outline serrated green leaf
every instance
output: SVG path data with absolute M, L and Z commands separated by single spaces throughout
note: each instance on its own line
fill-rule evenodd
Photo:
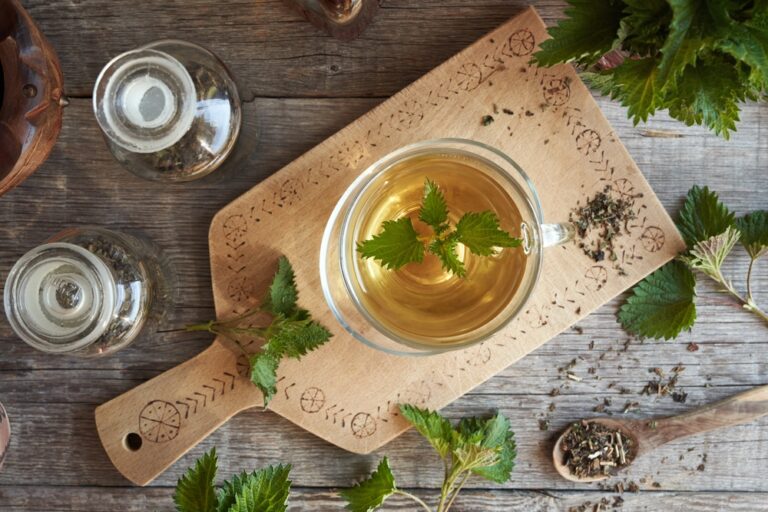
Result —
M 656 77 L 658 70 L 658 59 L 654 57 L 648 57 L 643 59 L 626 59 L 622 64 L 607 72 L 601 73 L 585 73 L 584 76 L 589 84 L 600 89 L 602 94 L 610 95 L 612 99 L 619 99 L 622 105 L 628 108 L 628 116 L 633 119 L 634 124 L 647 121 L 648 116 L 654 114 L 659 105 L 661 97 Z
M 387 457 L 384 457 L 379 464 L 377 470 L 366 480 L 348 489 L 341 490 L 340 494 L 347 502 L 346 508 L 353 512 L 370 512 L 376 509 L 383 504 L 386 499 L 394 493 L 397 489 L 393 475 L 389 466 Z
M 278 465 L 265 468 L 249 474 L 244 474 L 244 478 L 238 481 L 238 489 L 234 485 L 230 487 L 235 497 L 234 505 L 229 508 L 227 512 L 286 512 L 291 482 L 289 478 L 291 465 Z
M 250 357 L 251 373 L 251 381 L 262 391 L 264 399 L 264 406 L 266 407 L 277 392 L 276 386 L 277 378 L 277 370 L 279 366 L 279 358 L 274 357 L 271 353 L 261 352 Z
M 325 327 L 309 318 L 308 312 L 301 310 L 302 314 L 287 318 L 278 317 L 268 331 L 268 342 L 265 347 L 267 352 L 275 358 L 279 359 L 286 356 L 297 359 L 318 348 L 330 339 L 331 334 Z
M 422 205 L 419 212 L 419 219 L 433 228 L 438 235 L 445 231 L 448 227 L 447 223 L 448 219 L 448 209 L 444 194 L 435 183 L 427 179 L 425 183 L 424 194 Z
M 494 450 L 496 454 L 496 459 L 495 463 L 472 468 L 472 473 L 498 483 L 503 483 L 509 480 L 513 469 L 516 455 L 516 446 L 514 440 L 514 434 L 511 429 L 509 420 L 498 412 L 496 415 L 488 419 L 472 418 L 463 418 L 458 425 L 458 431 L 465 442 L 476 444 L 483 448 Z
M 235 505 L 237 495 L 241 492 L 244 483 L 248 480 L 249 474 L 245 472 L 233 476 L 231 481 L 225 480 L 222 487 L 218 492 L 218 503 L 217 512 L 229 512 L 230 508 Z
M 624 4 L 618 0 L 569 0 L 570 7 L 565 10 L 566 17 L 557 26 L 550 28 L 548 32 L 551 38 L 541 43 L 541 50 L 534 55 L 535 61 L 544 66 L 550 66 L 563 62 L 575 62 L 586 65 L 594 63 L 604 54 L 613 48 L 618 38 L 617 34 L 623 14 Z
M 288 316 L 294 313 L 298 298 L 298 292 L 295 281 L 295 275 L 292 267 L 287 257 L 281 256 L 278 261 L 278 268 L 269 289 L 263 305 L 263 308 L 275 315 L 281 315 Z
M 661 49 L 662 56 L 657 77 L 660 87 L 665 87 L 674 82 L 675 78 L 688 66 L 696 63 L 698 55 L 702 50 L 713 47 L 721 28 L 716 21 L 717 14 L 725 11 L 726 0 L 668 0 L 673 13 L 668 36 L 665 43 Z
M 760 210 L 751 213 L 737 219 L 736 226 L 741 234 L 740 241 L 752 259 L 757 259 L 768 252 L 768 211 Z
M 717 134 L 728 140 L 731 131 L 736 131 L 736 124 L 739 120 L 739 101 L 744 99 L 743 84 L 737 67 L 714 56 L 700 61 L 694 66 L 687 66 L 678 79 L 674 89 L 667 91 L 665 102 L 671 116 L 690 126 L 694 124 L 704 125 Z
M 509 233 L 501 229 L 499 220 L 496 214 L 490 211 L 470 212 L 463 215 L 456 226 L 456 239 L 466 246 L 472 253 L 482 256 L 488 256 L 494 254 L 496 248 L 511 247 L 518 247 L 522 240 L 511 237 Z
M 463 263 L 459 258 L 457 251 L 458 242 L 455 237 L 449 237 L 445 239 L 437 239 L 432 241 L 427 250 L 439 257 L 442 266 L 445 270 L 463 278 L 466 274 L 466 269 Z
M 621 27 L 619 33 L 623 49 L 633 55 L 644 56 L 654 56 L 658 53 L 658 49 L 662 47 L 667 36 L 667 29 L 672 18 L 672 11 L 666 0 L 623 0 L 626 6 L 624 11 L 625 15 L 621 22 Z
M 721 269 L 723 262 L 733 249 L 740 238 L 740 233 L 735 227 L 729 226 L 723 233 L 713 236 L 706 240 L 699 242 L 692 247 L 687 255 L 680 257 L 690 268 L 699 270 L 716 281 L 725 284 Z
M 695 297 L 695 277 L 689 268 L 679 260 L 668 263 L 638 283 L 632 290 L 632 294 L 619 310 L 619 321 L 628 332 L 645 337 L 670 339 L 676 337 L 682 330 L 690 330 L 696 318 Z
M 723 232 L 734 223 L 734 215 L 719 199 L 717 194 L 706 187 L 693 186 L 689 191 L 684 205 L 680 213 L 677 226 L 689 248 L 693 247 L 697 242 L 703 241 Z
M 173 499 L 178 512 L 217 512 L 217 497 L 215 489 L 215 481 L 218 461 L 215 447 L 196 461 L 195 466 L 189 469 L 177 484 Z
M 386 268 L 396 270 L 410 263 L 417 263 L 423 261 L 424 251 L 424 243 L 419 240 L 419 236 L 413 226 L 411 219 L 406 217 L 396 220 L 390 220 L 383 223 L 381 232 L 372 238 L 358 244 L 357 249 L 363 258 L 372 258 L 378 261 Z
M 401 404 L 400 409 L 402 416 L 414 426 L 421 435 L 425 437 L 443 459 L 449 454 L 456 439 L 456 433 L 449 421 L 436 412 L 421 408 L 408 404 Z

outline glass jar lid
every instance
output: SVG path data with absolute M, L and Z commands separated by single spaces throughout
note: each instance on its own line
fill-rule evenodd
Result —
M 99 125 L 112 141 L 127 150 L 138 153 L 154 153 L 174 145 L 190 130 L 196 114 L 196 91 L 192 78 L 183 64 L 167 53 L 151 49 L 139 49 L 122 54 L 107 64 L 98 77 L 94 95 L 94 107 Z
M 65 243 L 52 243 L 39 246 L 26 254 L 14 265 L 6 281 L 4 296 L 5 313 L 14 331 L 25 342 L 42 351 L 59 353 L 76 351 L 98 340 L 106 331 L 114 312 L 117 290 L 114 278 L 106 264 L 92 253 L 76 245 Z

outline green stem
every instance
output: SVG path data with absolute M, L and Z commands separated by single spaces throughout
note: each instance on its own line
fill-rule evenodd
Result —
M 416 496 L 412 494 L 402 490 L 398 489 L 394 491 L 395 494 L 399 494 L 407 497 L 418 503 L 422 508 L 428 512 L 432 512 L 425 502 Z
M 453 492 L 453 494 L 447 504 L 444 512 L 448 512 L 452 506 L 456 498 L 470 476 L 471 472 L 466 472 L 464 476 L 458 486 Z
M 195 324 L 187 326 L 185 330 L 188 332 L 198 332 L 202 331 L 207 332 L 213 332 L 213 330 L 215 323 L 214 321 L 210 321 L 205 323 Z
M 446 501 L 451 494 L 453 489 L 454 484 L 460 473 L 459 469 L 454 465 L 451 469 L 441 488 L 441 497 L 438 505 L 437 512 L 444 512 L 448 509 L 445 508 Z
M 748 309 L 759 317 L 765 322 L 768 323 L 768 314 L 760 309 L 756 303 L 749 296 L 746 298 L 742 297 L 734 287 L 724 277 L 721 272 L 718 271 L 717 277 L 714 278 L 721 286 Z
M 753 296 L 752 298 L 751 283 L 751 276 L 755 260 L 754 258 L 750 258 L 746 280 L 747 292 L 747 300 L 752 302 Z

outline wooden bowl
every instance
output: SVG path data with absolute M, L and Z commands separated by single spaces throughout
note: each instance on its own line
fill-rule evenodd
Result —
M 10 190 L 31 174 L 45 161 L 54 145 L 61 128 L 63 107 L 66 103 L 63 94 L 61 68 L 55 52 L 18 0 L 0 0 L 0 195 Z

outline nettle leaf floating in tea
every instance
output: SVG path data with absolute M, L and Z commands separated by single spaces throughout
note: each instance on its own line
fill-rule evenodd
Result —
M 515 238 L 501 228 L 498 216 L 493 211 L 469 212 L 464 214 L 453 229 L 449 220 L 449 209 L 444 194 L 436 183 L 428 179 L 425 182 L 422 202 L 419 212 L 419 220 L 430 227 L 434 233 L 430 235 L 421 235 L 416 231 L 411 218 L 407 217 L 383 222 L 380 233 L 358 244 L 356 248 L 363 258 L 372 258 L 388 269 L 396 270 L 410 263 L 422 263 L 426 251 L 438 257 L 444 270 L 463 278 L 466 274 L 465 264 L 459 254 L 459 243 L 472 253 L 479 256 L 491 256 L 500 249 L 520 246 L 522 242 L 520 238 Z
M 251 380 L 263 392 L 265 407 L 276 393 L 277 371 L 281 360 L 286 357 L 298 359 L 321 346 L 330 339 L 331 333 L 324 326 L 312 319 L 310 312 L 298 307 L 298 291 L 292 266 L 286 257 L 282 256 L 278 263 L 278 269 L 261 306 L 257 307 L 234 319 L 225 321 L 211 321 L 207 323 L 188 326 L 187 331 L 205 331 L 224 336 L 238 344 L 245 353 L 244 347 L 239 342 L 240 337 L 256 337 L 266 341 L 259 352 L 249 356 Z M 257 327 L 245 321 L 264 313 L 272 315 L 272 322 L 265 327 Z

